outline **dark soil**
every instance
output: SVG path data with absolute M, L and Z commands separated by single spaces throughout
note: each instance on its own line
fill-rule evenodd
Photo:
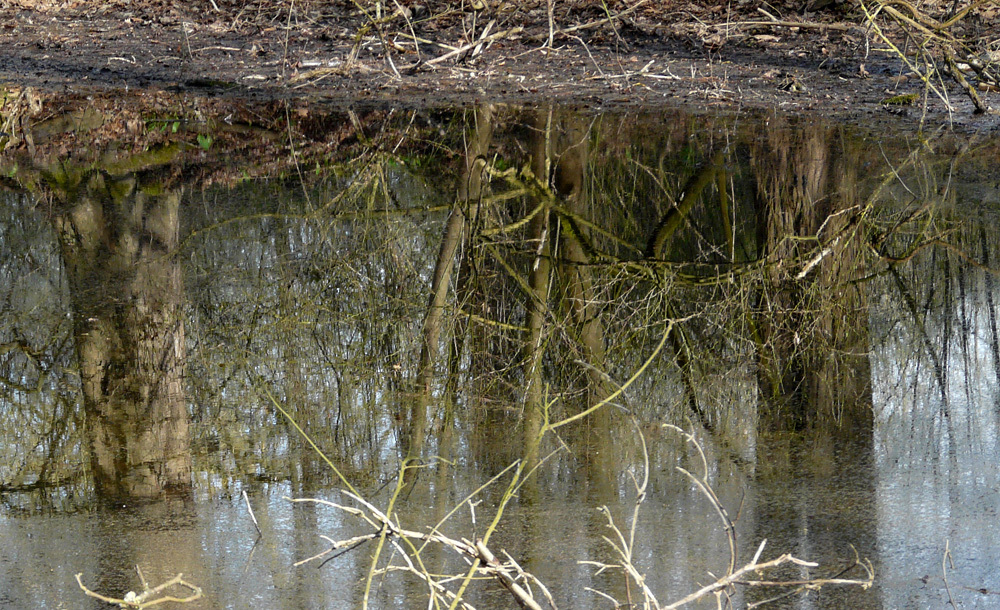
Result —
M 33 87 L 45 93 L 110 94 L 124 90 L 167 90 L 251 100 L 304 99 L 340 106 L 389 105 L 410 107 L 460 105 L 481 101 L 536 104 L 551 101 L 604 109 L 683 104 L 707 108 L 767 108 L 871 122 L 912 123 L 925 116 L 929 126 L 948 122 L 974 129 L 997 127 L 996 115 L 974 115 L 972 105 L 957 87 L 951 91 L 952 114 L 933 95 L 909 105 L 885 104 L 888 99 L 904 93 L 924 94 L 921 81 L 904 76 L 900 60 L 881 53 L 862 27 L 859 15 L 842 5 L 826 12 L 803 14 L 788 6 L 779 19 L 805 23 L 799 27 L 759 24 L 766 19 L 749 0 L 737 12 L 723 5 L 648 2 L 609 25 L 600 3 L 556 0 L 556 32 L 551 49 L 545 46 L 548 30 L 545 2 L 506 4 L 476 12 L 466 3 L 408 2 L 407 15 L 385 20 L 378 29 L 350 3 L 263 2 L 231 6 L 222 0 L 199 0 L 186 4 L 151 2 L 91 2 L 54 6 L 26 3 L 0 10 L 0 82 L 11 88 Z M 451 47 L 464 47 L 472 34 L 477 38 L 492 20 L 491 33 L 506 32 L 476 53 L 470 50 L 436 62 Z M 633 2 L 608 2 L 614 12 L 626 10 Z M 998 106 L 997 93 L 985 93 L 986 102 Z M 427 41 L 415 46 L 410 32 Z

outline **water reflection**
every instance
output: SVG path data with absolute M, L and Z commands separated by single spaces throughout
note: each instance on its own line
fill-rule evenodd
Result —
M 914 153 L 901 137 L 874 144 L 860 129 L 775 116 L 593 116 L 562 109 L 481 106 L 468 111 L 329 115 L 310 108 L 258 110 L 253 124 L 184 121 L 165 131 L 147 123 L 150 147 L 134 153 L 112 138 L 66 156 L 68 132 L 49 129 L 35 138 L 35 156 L 4 160 L 7 211 L 3 219 L 2 420 L 0 587 L 11 603 L 83 604 L 72 574 L 85 571 L 87 586 L 120 596 L 135 587 L 135 563 L 155 582 L 181 572 L 207 591 L 200 606 L 361 607 L 375 544 L 369 542 L 323 565 L 292 566 L 328 546 L 318 535 L 342 539 L 371 532 L 363 522 L 327 506 L 289 504 L 282 495 L 348 502 L 338 491 L 347 481 L 383 510 L 392 501 L 401 526 L 421 532 L 440 521 L 445 535 L 471 538 L 485 534 L 518 459 L 532 472 L 489 540 L 549 586 L 560 607 L 606 607 L 588 587 L 634 602 L 639 591 L 620 574 L 576 562 L 615 560 L 602 507 L 627 528 L 644 467 L 641 437 L 649 448 L 650 482 L 635 528 L 635 563 L 662 604 L 677 599 L 728 570 L 728 540 L 708 502 L 675 466 L 698 470 L 697 454 L 662 422 L 693 430 L 708 453 L 709 480 L 736 521 L 741 566 L 767 538 L 766 559 L 786 551 L 821 564 L 770 575 L 793 579 L 833 576 L 859 553 L 874 562 L 878 576 L 873 591 L 831 586 L 776 602 L 782 607 L 885 608 L 942 604 L 946 597 L 939 567 L 947 540 L 955 560 L 952 594 L 976 604 L 974 588 L 1000 589 L 990 569 L 1000 544 L 984 529 L 997 505 L 995 386 L 1000 369 L 991 262 L 998 237 L 976 202 L 992 192 L 976 170 L 993 149 L 939 141 Z M 426 604 L 428 586 L 411 575 L 389 573 L 372 581 L 370 602 L 379 608 Z M 478 608 L 513 604 L 502 587 L 476 584 L 465 595 Z M 464 573 L 464 563 L 440 548 L 420 555 L 432 573 Z M 737 607 L 777 595 L 773 589 L 735 588 L 729 599 Z M 241 496 L 246 490 L 264 533 L 258 542 Z M 498 473 L 500 480 L 452 515 L 454 507 Z M 402 488 L 394 481 L 401 460 L 412 467 Z M 570 424 L 549 427 L 603 403 L 603 407 Z M 377 566 L 403 559 L 387 546 Z M 294 155 L 276 133 L 292 134 Z
M 84 404 L 86 440 L 90 456 L 90 467 L 96 493 L 107 498 L 157 497 L 170 488 L 189 487 L 191 474 L 187 403 L 183 381 L 183 364 L 186 359 L 181 268 L 174 256 L 178 243 L 181 189 L 162 179 L 139 185 L 135 169 L 122 177 L 112 177 L 100 166 L 83 171 L 63 164 L 41 170 L 58 202 L 52 221 L 62 247 L 63 268 L 67 277 Z M 155 159 L 154 168 L 175 159 L 175 153 Z

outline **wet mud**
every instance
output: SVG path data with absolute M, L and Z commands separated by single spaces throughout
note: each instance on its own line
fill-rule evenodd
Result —
M 614 21 L 614 26 L 574 14 L 547 46 L 547 19 L 536 10 L 514 19 L 475 23 L 468 15 L 439 20 L 418 18 L 420 6 L 376 33 L 357 15 L 336 4 L 323 9 L 277 6 L 255 13 L 228 7 L 198 12 L 192 7 L 110 3 L 95 9 L 86 3 L 71 8 L 5 8 L 0 33 L 0 82 L 16 88 L 30 86 L 48 93 L 114 94 L 138 89 L 262 101 L 292 99 L 340 106 L 451 107 L 481 102 L 529 104 L 555 102 L 602 110 L 681 105 L 715 110 L 766 109 L 877 124 L 949 125 L 974 130 L 997 128 L 996 115 L 974 115 L 972 105 L 957 89 L 951 97 L 951 112 L 904 69 L 899 59 L 881 52 L 853 14 L 796 15 L 803 25 L 754 25 L 744 14 L 739 27 L 705 25 L 703 17 L 725 22 L 726 15 L 691 15 L 681 18 L 637 11 Z M 998 106 L 997 93 L 986 93 L 986 103 Z

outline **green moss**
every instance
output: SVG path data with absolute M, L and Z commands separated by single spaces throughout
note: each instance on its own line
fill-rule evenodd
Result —
M 913 105 L 919 97 L 919 94 L 913 93 L 905 94 L 899 95 L 882 100 L 880 103 L 884 105 L 905 106 Z

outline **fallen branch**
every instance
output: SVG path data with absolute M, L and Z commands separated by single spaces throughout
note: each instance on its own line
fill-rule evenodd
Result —
M 404 541 L 409 545 L 418 542 L 423 544 L 432 543 L 446 547 L 472 561 L 478 575 L 495 579 L 510 592 L 520 607 L 532 610 L 543 610 L 533 595 L 517 582 L 531 580 L 540 584 L 534 577 L 525 572 L 511 559 L 504 562 L 497 558 L 482 539 L 473 541 L 448 537 L 434 530 L 430 532 L 421 532 L 402 528 L 376 507 L 359 496 L 346 491 L 340 491 L 364 508 L 357 508 L 325 500 L 310 498 L 283 498 L 290 501 L 321 504 L 343 511 L 368 523 L 375 530 L 370 533 L 343 540 L 333 540 L 325 536 L 321 536 L 331 544 L 330 548 L 293 564 L 297 566 L 317 560 L 339 549 L 351 549 L 365 542 L 384 537 L 391 539 L 407 565 L 388 566 L 377 571 L 382 572 L 401 570 L 415 575 L 426 582 L 434 594 L 444 595 L 453 602 L 461 601 L 460 597 L 443 586 L 442 581 L 452 578 L 447 576 L 436 579 L 413 563 L 410 555 L 419 556 L 413 553 L 407 553 L 397 541 Z M 556 608 L 548 591 L 541 587 L 551 607 Z M 463 602 L 464 607 L 472 608 Z
M 532 610 L 542 610 L 541 606 L 531 597 L 529 593 L 522 588 L 511 575 L 507 565 L 500 562 L 492 553 L 481 540 L 477 540 L 474 546 L 482 563 L 487 566 L 494 569 L 501 584 L 508 589 L 522 607 Z
M 799 590 L 808 589 L 815 590 L 826 584 L 853 585 L 866 589 L 870 588 L 874 581 L 874 569 L 869 560 L 856 560 L 855 566 L 860 566 L 866 575 L 864 579 L 819 578 L 790 581 L 741 580 L 743 576 L 749 573 L 767 570 L 789 563 L 805 567 L 819 567 L 817 563 L 803 560 L 795 557 L 788 552 L 772 560 L 758 563 L 757 558 L 730 575 L 723 577 L 678 601 L 663 607 L 663 610 L 673 610 L 707 595 L 723 590 L 733 585 L 768 587 L 795 587 Z M 768 541 L 764 539 L 757 552 L 758 557 Z
M 87 596 L 95 598 L 110 604 L 115 604 L 122 607 L 141 608 L 146 608 L 168 602 L 183 603 L 189 603 L 202 597 L 202 589 L 184 580 L 182 573 L 156 587 L 149 589 L 137 565 L 136 569 L 143 584 L 143 593 L 137 594 L 131 590 L 122 598 L 116 598 L 100 594 L 87 588 L 82 582 L 82 573 L 77 573 L 75 577 L 81 589 Z M 186 597 L 177 597 L 170 595 L 156 596 L 173 586 L 185 587 L 192 592 Z
M 801 22 L 778 20 L 773 21 L 747 21 L 733 22 L 730 26 L 735 28 L 748 27 L 774 27 L 795 28 L 825 30 L 840 31 L 864 31 L 861 27 L 853 24 L 833 23 L 805 22 Z

